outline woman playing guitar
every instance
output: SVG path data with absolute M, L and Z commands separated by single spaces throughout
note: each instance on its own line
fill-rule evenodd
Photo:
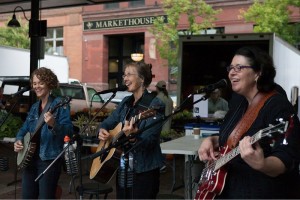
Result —
M 25 155 L 23 161 L 20 162 L 19 168 L 24 168 L 22 179 L 22 199 L 55 199 L 55 194 L 60 174 L 61 168 L 62 160 L 57 160 L 41 178 L 36 182 L 35 180 L 51 163 L 61 152 L 63 149 L 64 135 L 72 133 L 73 127 L 70 117 L 70 112 L 68 106 L 61 106 L 61 99 L 53 97 L 51 94 L 51 90 L 58 87 L 58 80 L 56 75 L 49 69 L 42 67 L 43 68 L 36 69 L 31 76 L 31 86 L 36 95 L 39 100 L 33 104 L 23 125 L 17 134 L 13 149 L 20 155 Z M 28 145 L 25 142 L 25 138 L 29 138 Z
M 132 96 L 125 97 L 114 112 L 105 120 L 100 124 L 99 139 L 106 142 L 112 135 L 107 131 L 114 129 L 121 121 L 123 128 L 122 129 L 126 136 L 136 133 L 138 129 L 142 129 L 142 128 L 155 123 L 152 127 L 144 131 L 135 138 L 131 139 L 127 144 L 123 145 L 122 149 L 124 154 L 121 158 L 121 162 L 124 156 L 127 161 L 129 157 L 128 171 L 124 174 L 121 167 L 119 169 L 117 175 L 117 199 L 155 199 L 159 189 L 159 178 L 160 174 L 159 170 L 163 165 L 163 158 L 160 147 L 160 133 L 163 122 L 162 117 L 164 114 L 164 109 L 165 107 L 161 100 L 160 100 L 147 91 L 147 87 L 151 84 L 152 78 L 151 66 L 142 62 L 133 62 L 125 65 L 125 69 L 123 77 L 124 83 L 128 88 L 128 91 L 133 93 Z M 137 125 L 132 118 L 132 117 L 154 106 L 159 108 L 155 117 L 148 118 L 139 122 Z
M 230 82 L 234 93 L 229 105 L 230 110 L 226 115 L 218 136 L 207 137 L 200 146 L 198 152 L 200 160 L 210 163 L 224 157 L 224 152 L 219 152 L 220 149 L 232 149 L 236 147 L 240 154 L 229 162 L 223 167 L 217 171 L 212 171 L 208 177 L 215 180 L 200 180 L 199 188 L 196 195 L 195 199 L 210 199 L 214 198 L 229 199 L 276 199 L 299 198 L 300 194 L 299 190 L 300 186 L 299 182 L 300 136 L 299 120 L 296 115 L 292 106 L 284 93 L 279 91 L 275 87 L 281 88 L 273 82 L 276 74 L 272 59 L 268 54 L 257 48 L 253 47 L 244 47 L 236 51 L 230 65 L 227 69 Z M 273 123 L 279 118 L 289 120 L 290 116 L 293 116 L 285 134 L 280 138 L 276 138 L 271 142 L 270 138 L 266 137 L 258 141 L 253 143 L 251 137 L 258 131 Z

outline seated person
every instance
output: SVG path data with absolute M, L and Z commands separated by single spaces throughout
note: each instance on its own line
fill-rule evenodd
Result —
M 224 99 L 221 96 L 221 92 L 219 89 L 215 89 L 210 95 L 210 96 L 208 99 L 208 112 L 209 116 L 215 117 L 218 118 L 223 118 L 227 112 L 228 110 L 228 102 Z

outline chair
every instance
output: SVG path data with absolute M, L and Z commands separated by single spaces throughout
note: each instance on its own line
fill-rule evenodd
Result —
M 82 191 L 81 190 L 80 192 L 80 186 L 77 187 L 76 190 L 79 194 L 80 196 L 81 191 L 82 193 L 82 195 L 86 194 L 90 194 L 89 199 L 92 199 L 94 195 L 95 195 L 98 200 L 100 195 L 104 194 L 104 199 L 107 199 L 108 194 L 112 192 L 113 190 L 113 189 L 110 185 L 96 182 L 92 183 L 83 183 L 82 186 Z

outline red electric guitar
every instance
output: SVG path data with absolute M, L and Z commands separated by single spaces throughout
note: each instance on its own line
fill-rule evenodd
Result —
M 238 146 L 231 150 L 228 146 L 220 148 L 220 158 L 216 160 L 207 162 L 201 174 L 199 182 L 199 186 L 196 194 L 195 199 L 214 199 L 216 195 L 220 195 L 224 187 L 227 173 L 226 166 L 223 166 L 235 157 L 240 154 Z M 286 132 L 288 126 L 288 122 L 284 121 L 280 121 L 280 123 L 276 125 L 270 125 L 266 128 L 261 130 L 254 134 L 251 138 L 251 143 L 253 144 L 258 141 L 262 138 L 267 136 L 269 137 L 273 137 L 274 133 L 278 133 L 282 134 Z

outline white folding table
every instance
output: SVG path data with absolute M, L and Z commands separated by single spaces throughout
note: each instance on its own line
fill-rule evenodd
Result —
M 203 138 L 198 139 L 194 139 L 194 135 L 187 135 L 167 142 L 161 143 L 161 149 L 163 154 L 176 154 L 185 155 L 187 156 L 188 168 L 186 171 L 188 176 L 187 183 L 187 189 L 188 193 L 187 199 L 192 199 L 192 168 L 191 170 L 193 161 L 198 154 L 198 149 L 203 139 Z

